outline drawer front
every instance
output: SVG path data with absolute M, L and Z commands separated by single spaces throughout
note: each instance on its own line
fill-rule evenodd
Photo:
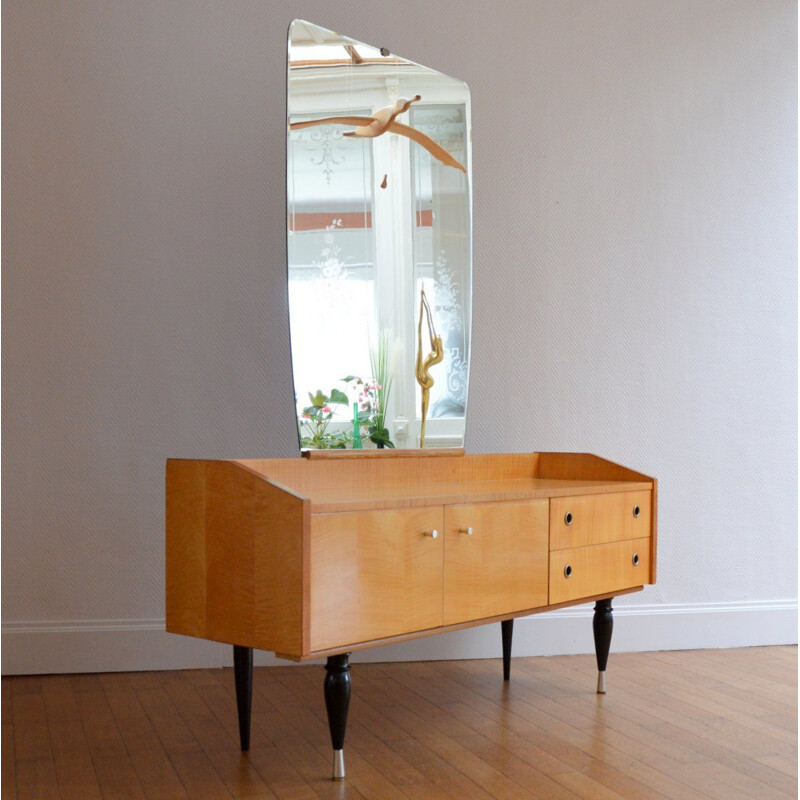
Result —
M 549 500 L 543 499 L 517 502 L 493 502 L 445 506 L 444 575 L 444 624 L 448 625 L 547 605 L 548 526 Z
M 550 605 L 642 585 L 649 583 L 650 538 L 630 540 L 550 552 Z
M 320 650 L 441 626 L 442 620 L 443 507 L 417 508 L 312 515 L 310 543 L 310 650 Z
M 556 550 L 649 537 L 651 529 L 651 505 L 652 491 L 644 491 L 552 498 L 550 502 L 550 550 Z

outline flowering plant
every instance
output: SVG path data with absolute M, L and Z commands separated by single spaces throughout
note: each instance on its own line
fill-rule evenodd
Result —
M 383 404 L 385 397 L 384 387 L 375 379 L 364 379 L 357 376 L 350 375 L 342 379 L 346 383 L 354 383 L 358 390 L 357 400 L 358 406 L 358 423 L 361 428 L 366 428 L 366 436 L 379 447 L 395 447 L 389 437 L 389 431 L 384 426 L 383 421 L 384 417 Z
M 350 375 L 342 379 L 346 383 L 355 383 L 358 388 L 358 421 L 361 426 L 367 426 L 367 437 L 380 448 L 395 448 L 385 421 L 392 381 L 389 372 L 389 356 L 388 335 L 382 330 L 377 349 L 370 349 L 371 378 L 366 380 L 356 376 Z
M 334 387 L 328 396 L 319 389 L 315 394 L 309 393 L 311 404 L 303 408 L 299 421 L 301 447 L 317 449 L 345 449 L 350 439 L 350 434 L 346 432 L 328 431 L 329 424 L 338 406 L 349 402 L 346 394 Z

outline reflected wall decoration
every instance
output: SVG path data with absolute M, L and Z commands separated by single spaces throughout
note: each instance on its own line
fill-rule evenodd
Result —
M 301 20 L 290 25 L 287 89 L 287 240 L 290 323 L 295 398 L 301 449 L 352 448 L 357 428 L 365 447 L 464 447 L 471 320 L 471 212 L 470 93 L 464 82 Z M 432 323 L 442 339 L 442 359 L 431 366 L 426 431 L 423 443 L 423 391 L 416 378 L 418 308 L 423 291 L 430 302 Z M 377 379 L 375 363 L 383 364 L 382 382 Z

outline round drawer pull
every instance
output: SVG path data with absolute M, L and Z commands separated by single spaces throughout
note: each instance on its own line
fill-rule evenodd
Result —
M 428 532 L 424 532 L 424 536 L 429 536 L 434 539 L 438 538 L 438 530 L 434 529 L 432 531 Z
M 638 518 L 639 517 L 641 512 L 640 507 L 639 505 L 634 505 L 633 510 L 633 514 L 634 518 Z
M 461 528 L 459 529 L 459 533 L 465 534 L 469 536 L 473 536 L 473 529 L 472 527 L 468 527 L 466 528 Z
M 566 525 L 571 525 L 573 521 L 573 516 L 572 512 L 567 512 L 565 515 L 564 520 Z
M 635 567 L 639 565 L 640 559 L 638 553 L 634 553 L 632 557 L 632 563 Z
M 572 574 L 572 568 L 570 564 L 567 564 L 564 568 L 564 574 L 565 578 L 570 578 Z

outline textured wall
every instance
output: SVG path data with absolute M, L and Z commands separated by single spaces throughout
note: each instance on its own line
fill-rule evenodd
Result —
M 163 470 L 166 457 L 289 456 L 295 451 L 284 279 L 284 68 L 286 27 L 294 16 L 304 17 L 467 80 L 472 91 L 474 136 L 474 355 L 467 440 L 470 452 L 569 449 L 595 451 L 660 478 L 660 584 L 620 605 L 786 604 L 796 598 L 797 489 L 796 10 L 794 2 L 664 2 L 660 0 L 474 3 L 361 1 L 113 3 L 86 1 L 14 3 L 4 5 L 3 292 L 3 603 L 9 670 L 35 670 L 37 642 L 78 642 L 81 633 L 117 632 L 128 638 L 158 629 L 163 613 Z M 83 669 L 108 663 L 82 645 Z M 141 645 L 142 665 L 161 663 Z

